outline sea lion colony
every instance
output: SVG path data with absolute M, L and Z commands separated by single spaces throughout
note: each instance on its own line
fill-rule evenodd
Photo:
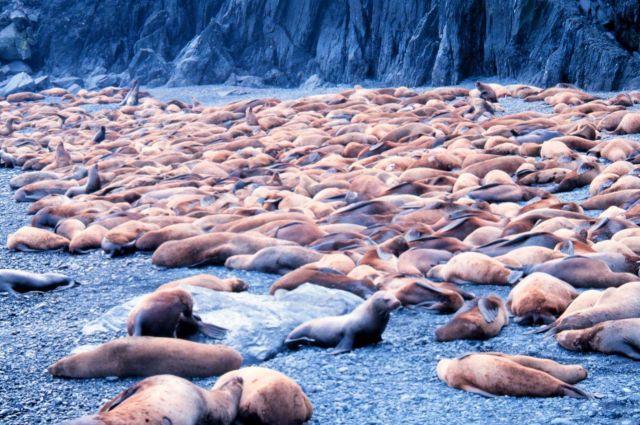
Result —
M 640 143 L 624 135 L 640 133 L 640 111 L 629 109 L 640 102 L 640 92 L 623 93 L 605 100 L 566 85 L 545 89 L 524 85 L 476 84 L 477 89 L 441 88 L 419 93 L 407 88 L 355 89 L 295 100 L 255 99 L 214 107 L 177 101 L 161 102 L 139 91 L 110 88 L 73 95 L 62 89 L 13 94 L 0 102 L 2 119 L 0 161 L 6 167 L 21 167 L 25 172 L 11 180 L 17 202 L 30 202 L 31 224 L 8 237 L 7 246 L 15 250 L 66 250 L 76 254 L 99 248 L 112 256 L 147 250 L 156 266 L 177 267 L 216 264 L 283 275 L 270 288 L 291 290 L 306 282 L 348 291 L 369 300 L 351 314 L 303 324 L 286 340 L 289 347 L 309 343 L 345 351 L 380 340 L 391 311 L 400 305 L 454 315 L 451 322 L 437 331 L 438 340 L 494 337 L 509 322 L 507 307 L 520 325 L 543 324 L 567 349 L 600 351 L 640 358 L 640 285 L 637 268 L 640 251 Z M 564 367 L 547 360 L 507 356 L 494 353 L 441 361 L 437 375 L 451 386 L 484 394 L 590 396 L 572 385 L 587 376 L 566 380 L 556 372 Z M 131 357 L 158 349 L 201 358 L 194 349 L 144 342 L 180 334 L 178 324 L 190 319 L 193 330 L 223 332 L 194 319 L 188 295 L 152 294 L 140 311 L 160 322 L 158 335 L 144 336 L 136 317 L 131 318 L 132 336 L 97 348 L 96 359 L 120 343 Z M 187 366 L 160 354 L 165 364 L 157 367 L 119 356 L 117 364 L 101 364 L 107 371 L 97 372 L 81 358 L 63 359 L 49 370 L 60 376 L 150 375 L 170 373 L 194 376 Z M 497 99 L 508 96 L 547 103 L 554 111 L 503 114 Z M 36 276 L 29 279 L 4 270 L 9 279 L 0 286 L 3 291 L 48 290 L 58 285 Z M 495 295 L 477 299 L 455 285 L 470 284 L 515 285 L 506 303 Z M 270 423 L 308 421 L 312 407 L 299 388 L 289 393 L 306 401 L 289 410 L 299 416 Z M 201 285 L 216 290 L 244 290 L 244 282 L 219 282 L 203 276 Z M 555 194 L 587 187 L 589 196 L 581 202 L 564 202 Z M 527 376 L 538 385 L 504 386 L 513 374 Z M 120 108 L 88 113 L 83 105 L 121 103 Z M 128 404 L 120 402 L 105 406 L 92 421 Z M 493 381 L 478 382 L 478 368 L 488 368 Z M 241 354 L 225 352 L 226 369 L 238 369 L 231 359 Z M 245 376 L 243 396 L 265 392 L 248 386 Z M 209 367 L 219 374 L 219 364 L 193 366 L 195 373 Z M 149 382 L 148 387 L 163 386 L 161 379 Z M 581 294 L 574 288 L 595 288 Z M 178 284 L 156 290 L 169 292 Z

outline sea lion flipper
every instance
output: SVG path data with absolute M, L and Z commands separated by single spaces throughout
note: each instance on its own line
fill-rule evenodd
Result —
M 418 281 L 414 283 L 419 287 L 429 291 L 432 292 L 442 295 L 447 294 L 449 291 L 443 289 L 435 285 L 430 284 L 425 282 L 420 282 Z
M 478 307 L 482 316 L 487 323 L 491 323 L 497 318 L 499 311 L 499 305 L 496 303 L 488 299 L 483 297 L 478 302 Z
M 228 331 L 228 329 L 212 324 L 203 322 L 201 320 L 197 321 L 198 330 L 205 335 L 210 338 L 215 339 L 224 339 Z
M 591 400 L 595 397 L 590 393 L 580 389 L 572 385 L 568 384 L 561 384 L 562 395 L 577 398 L 586 398 Z
M 623 341 L 630 349 L 630 351 L 626 351 L 624 354 L 629 357 L 633 359 L 640 360 L 640 345 L 635 341 L 627 337 L 623 337 Z
M 353 336 L 349 334 L 345 334 L 341 340 L 338 344 L 334 349 L 330 351 L 330 354 L 335 355 L 346 353 L 352 350 L 353 348 Z
M 487 397 L 495 397 L 495 395 L 487 392 L 481 389 L 471 385 L 467 384 L 461 386 L 461 389 L 465 391 L 474 393 Z
M 293 338 L 291 339 L 287 338 L 284 342 L 285 345 L 290 349 L 296 349 L 301 345 L 304 343 L 308 343 L 309 345 L 313 345 L 316 341 L 315 339 L 308 337 L 301 337 L 297 338 Z

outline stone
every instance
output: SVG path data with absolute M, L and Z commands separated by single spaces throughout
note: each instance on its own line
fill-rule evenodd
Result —
M 137 79 L 144 82 L 148 86 L 153 87 L 162 85 L 166 83 L 169 77 L 170 67 L 163 58 L 152 49 L 142 48 L 136 53 L 129 66 L 128 73 L 131 79 Z
M 25 63 L 21 61 L 13 61 L 9 63 L 0 67 L 0 72 L 5 74 L 12 75 L 16 74 L 20 72 L 25 72 L 28 74 L 32 74 L 32 70 L 30 66 Z
M 33 91 L 37 88 L 35 82 L 31 76 L 24 72 L 21 72 L 9 78 L 4 85 L 0 89 L 0 96 L 6 96 L 15 93 L 29 91 Z
M 52 84 L 54 87 L 58 87 L 67 89 L 73 85 L 78 85 L 81 89 L 84 82 L 82 78 L 71 76 L 52 80 Z
M 0 59 L 5 61 L 26 60 L 31 58 L 32 54 L 30 44 L 27 35 L 18 29 L 17 24 L 13 22 L 0 31 Z

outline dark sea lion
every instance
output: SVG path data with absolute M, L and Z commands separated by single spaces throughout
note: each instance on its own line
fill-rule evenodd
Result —
M 489 397 L 499 395 L 541 397 L 566 396 L 581 398 L 593 398 L 590 394 L 571 385 L 587 377 L 587 371 L 579 365 L 562 365 L 549 360 L 523 356 L 510 356 L 499 353 L 473 353 L 454 359 L 444 359 L 439 362 L 437 368 L 437 376 L 451 387 Z
M 461 339 L 483 340 L 491 338 L 499 334 L 502 328 L 507 325 L 509 321 L 507 311 L 500 297 L 492 294 L 491 295 L 474 299 L 470 301 L 457 312 L 448 323 L 436 329 L 436 341 L 449 341 Z
M 546 324 L 555 321 L 579 294 L 570 284 L 545 273 L 534 273 L 521 280 L 510 292 L 506 304 L 508 308 L 516 317 L 516 323 L 524 325 Z
M 42 274 L 29 272 L 20 270 L 4 269 L 0 269 L 0 292 L 19 293 L 23 293 L 31 291 L 47 291 L 64 287 L 69 287 L 74 285 L 74 280 L 65 275 L 56 273 L 48 273 Z
M 169 375 L 160 375 L 147 378 L 125 390 L 103 405 L 96 415 L 83 417 L 64 424 L 71 425 L 95 425 L 102 424 L 117 425 L 140 424 L 173 424 L 194 425 L 207 424 L 230 425 L 235 421 L 243 388 L 243 381 L 241 377 L 236 377 L 228 381 L 217 390 L 208 391 L 182 378 Z
M 202 322 L 199 316 L 193 313 L 193 299 L 189 292 L 181 288 L 167 288 L 158 290 L 143 297 L 131 311 L 128 317 L 127 329 L 128 335 L 135 336 L 178 337 L 183 337 L 196 330 L 211 338 L 218 339 L 224 338 L 227 330 L 218 326 Z
M 306 423 L 311 419 L 313 411 L 313 405 L 300 386 L 293 380 L 287 376 L 274 370 L 260 367 L 247 367 L 222 375 L 213 387 L 213 390 L 222 389 L 228 382 L 240 377 L 243 381 L 243 389 L 238 412 L 237 419 L 243 423 L 261 425 L 301 425 Z
M 555 336 L 559 344 L 564 348 L 575 351 L 593 351 L 611 354 L 620 354 L 631 358 L 635 360 L 640 360 L 640 318 L 630 318 L 617 320 L 605 321 L 591 327 L 583 329 L 562 331 Z
M 124 337 L 101 345 L 89 351 L 71 355 L 61 359 L 48 368 L 49 373 L 54 376 L 69 378 L 95 378 L 112 376 L 125 377 L 170 374 L 186 377 L 206 377 L 220 375 L 240 367 L 244 358 L 234 349 L 221 345 L 202 344 L 179 339 L 155 337 Z
M 298 326 L 286 337 L 285 344 L 290 348 L 296 348 L 303 344 L 315 345 L 327 348 L 335 347 L 330 353 L 335 354 L 341 354 L 357 348 L 379 342 L 390 317 L 390 313 L 401 305 L 399 300 L 388 291 L 382 291 L 373 295 L 350 313 L 341 316 L 325 317 L 311 320 Z

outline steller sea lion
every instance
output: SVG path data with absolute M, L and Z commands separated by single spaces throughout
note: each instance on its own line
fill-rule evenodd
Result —
M 131 311 L 128 317 L 127 331 L 130 336 L 184 337 L 196 330 L 211 338 L 220 339 L 224 338 L 227 330 L 218 326 L 202 322 L 199 316 L 193 313 L 193 299 L 189 292 L 181 288 L 167 288 L 158 290 L 143 297 Z
M 638 276 L 630 273 L 620 272 L 613 272 L 605 261 L 597 258 L 592 258 L 585 256 L 570 256 L 559 259 L 551 260 L 541 264 L 525 267 L 526 274 L 538 272 L 549 274 L 577 288 L 600 288 L 617 287 L 629 282 L 639 280 Z
M 507 307 L 516 317 L 515 322 L 522 325 L 547 324 L 555 321 L 579 294 L 570 284 L 545 273 L 536 272 L 528 276 L 518 283 L 510 292 L 507 301 Z
M 186 377 L 206 377 L 223 374 L 229 371 L 237 369 L 241 366 L 243 358 L 235 349 L 222 345 L 202 344 L 179 339 L 156 337 L 124 337 L 105 343 L 89 351 L 71 355 L 61 359 L 48 368 L 49 373 L 54 376 L 69 378 L 95 378 L 113 376 L 121 377 L 148 376 L 163 374 L 171 374 Z
M 320 346 L 326 348 L 335 347 L 330 354 L 341 354 L 360 347 L 380 342 L 382 334 L 386 328 L 391 312 L 401 305 L 399 300 L 388 291 L 382 291 L 373 295 L 347 315 L 326 317 L 310 320 L 298 326 L 287 336 L 285 343 L 289 349 L 293 349 L 305 344 Z
M 455 359 L 442 359 L 437 366 L 437 376 L 451 387 L 489 397 L 498 395 L 540 397 L 565 396 L 580 398 L 593 398 L 590 394 L 572 385 L 586 378 L 587 374 L 585 369 L 577 365 L 562 365 L 550 360 L 524 356 L 511 356 L 500 353 L 471 353 Z
M 492 294 L 485 297 L 481 297 L 470 301 L 457 312 L 448 323 L 436 329 L 436 341 L 449 341 L 461 339 L 474 339 L 483 340 L 491 338 L 499 334 L 502 328 L 508 324 L 508 314 L 503 302 L 499 296 Z
M 158 287 L 157 290 L 161 290 L 179 287 L 185 285 L 202 287 L 217 291 L 226 292 L 241 292 L 245 291 L 250 287 L 245 282 L 237 278 L 231 278 L 221 279 L 215 276 L 207 274 L 200 274 L 172 281 L 164 284 Z
M 230 381 L 238 377 L 243 379 L 243 389 L 238 411 L 237 419 L 243 423 L 261 425 L 301 425 L 310 421 L 313 411 L 313 405 L 300 386 L 293 380 L 280 372 L 270 369 L 252 366 L 229 372 L 219 378 L 213 387 L 213 390 L 221 389 Z
M 321 286 L 334 289 L 338 289 L 350 292 L 363 298 L 367 298 L 378 290 L 375 284 L 368 278 L 356 279 L 343 274 L 335 270 L 327 268 L 317 268 L 310 266 L 291 271 L 274 282 L 268 291 L 272 296 L 278 289 L 292 290 L 305 283 L 310 283 Z
M 69 245 L 69 240 L 64 237 L 47 230 L 29 226 L 23 226 L 14 233 L 10 234 L 7 239 L 7 247 L 12 250 L 23 251 L 61 250 L 67 250 Z
M 509 270 L 500 262 L 484 254 L 472 252 L 462 253 L 455 256 L 445 264 L 433 267 L 427 274 L 427 278 L 444 280 L 456 283 L 464 283 L 487 284 L 503 285 L 514 284 L 522 276 L 522 272 Z
M 640 318 L 632 318 L 628 319 L 613 320 L 601 322 L 594 326 L 587 328 L 576 330 L 567 330 L 556 334 L 555 338 L 561 346 L 567 349 L 575 351 L 595 351 L 610 354 L 621 354 L 636 360 L 640 360 Z
M 42 274 L 29 272 L 20 270 L 6 269 L 0 269 L 0 292 L 21 293 L 32 291 L 46 291 L 64 287 L 70 287 L 75 284 L 74 280 L 65 275 L 56 273 L 48 273 Z
M 217 389 L 208 391 L 182 378 L 169 375 L 159 375 L 145 379 L 123 391 L 115 397 L 103 405 L 96 415 L 84 417 L 64 423 L 68 425 L 94 425 L 105 424 L 114 425 L 147 424 L 197 425 L 204 424 L 229 425 L 234 423 L 238 412 L 238 408 L 243 390 L 243 378 L 235 377 L 227 381 Z
M 317 251 L 298 246 L 277 246 L 264 248 L 252 255 L 235 255 L 228 258 L 225 262 L 225 267 L 238 270 L 249 270 L 267 273 L 284 274 L 297 269 L 307 264 L 319 261 L 324 256 Z

